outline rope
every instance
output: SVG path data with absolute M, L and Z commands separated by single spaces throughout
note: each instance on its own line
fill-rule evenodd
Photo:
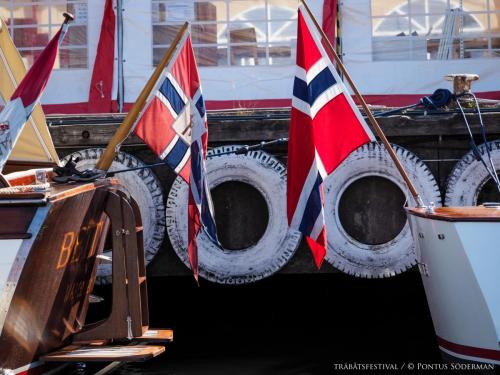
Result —
M 451 103 L 452 99 L 456 98 L 449 90 L 445 89 L 438 89 L 431 95 L 422 97 L 417 104 L 407 106 L 394 109 L 387 111 L 374 114 L 374 117 L 382 117 L 402 112 L 404 111 L 422 106 L 427 110 L 436 110 L 436 109 L 448 106 Z
M 110 171 L 106 173 L 106 177 L 113 177 L 117 174 L 134 171 L 152 168 L 160 166 L 168 165 L 166 161 L 165 161 L 157 163 L 151 164 L 149 164 L 144 166 L 125 169 L 114 171 Z
M 219 153 L 213 156 L 222 156 L 230 154 L 241 155 L 247 154 L 248 152 L 257 150 L 261 150 L 267 147 L 277 145 L 288 143 L 289 138 L 280 138 L 267 142 L 261 142 L 258 144 L 248 146 L 248 145 L 243 146 L 236 150 L 227 151 L 225 152 Z
M 496 178 L 496 179 L 493 180 L 496 182 L 498 189 L 500 193 L 500 182 L 497 171 L 493 162 L 491 155 L 491 145 L 488 143 L 486 133 L 485 127 L 483 121 L 481 112 L 479 104 L 476 96 L 471 91 L 470 94 L 474 99 L 474 103 L 475 102 L 478 115 L 480 122 L 480 126 L 483 140 L 485 144 L 488 157 L 492 171 L 493 171 Z
M 490 147 L 487 141 L 486 133 L 480 110 L 479 104 L 476 97 L 473 93 L 468 93 L 464 95 L 471 95 L 475 100 L 476 107 L 479 119 L 480 119 L 480 126 L 483 139 L 485 143 L 486 150 L 491 168 L 491 171 L 486 163 L 475 141 L 468 121 L 463 108 L 459 100 L 457 98 L 456 102 L 462 114 L 466 128 L 469 134 L 469 143 L 476 160 L 480 161 L 488 173 L 495 183 L 499 192 L 500 192 L 500 181 L 495 167 L 491 157 Z
M 419 103 L 427 109 L 436 109 L 447 106 L 451 103 L 451 100 L 455 97 L 449 90 L 445 89 L 437 89 L 430 97 L 426 96 L 420 99 Z

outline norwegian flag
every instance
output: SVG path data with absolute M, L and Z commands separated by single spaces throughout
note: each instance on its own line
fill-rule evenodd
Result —
M 144 110 L 134 125 L 133 130 L 147 145 L 179 175 L 189 184 L 188 220 L 188 252 L 191 268 L 197 281 L 198 279 L 198 262 L 196 238 L 202 227 L 213 241 L 218 242 L 212 202 L 207 183 L 205 162 L 207 153 L 208 130 L 206 113 L 198 71 L 189 35 L 187 32 L 179 43 L 176 52 L 162 73 L 145 106 Z
M 0 170 L 3 168 L 19 136 L 24 125 L 30 116 L 46 86 L 54 66 L 58 50 L 69 27 L 68 23 L 70 15 L 63 24 L 60 29 L 42 52 L 12 95 L 10 100 L 0 113 Z
M 322 45 L 321 37 L 308 13 L 301 4 L 298 15 L 297 68 L 293 91 L 287 170 L 287 212 L 290 227 L 303 233 L 311 249 L 316 265 L 320 267 L 325 256 L 327 243 L 323 209 L 323 192 L 322 183 L 351 152 L 360 146 L 375 139 L 349 94 Z

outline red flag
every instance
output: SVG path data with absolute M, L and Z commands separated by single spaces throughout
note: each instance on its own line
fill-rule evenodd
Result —
M 287 208 L 290 227 L 304 234 L 313 254 L 316 265 L 320 267 L 326 252 L 326 231 L 323 212 L 323 198 L 322 181 L 354 150 L 360 146 L 375 139 L 349 94 L 322 45 L 320 36 L 308 14 L 300 5 L 298 19 L 297 60 L 297 69 L 293 92 L 287 168 Z
M 217 241 L 217 235 L 210 194 L 206 179 L 205 162 L 207 151 L 208 128 L 205 108 L 198 71 L 189 35 L 187 33 L 180 42 L 176 53 L 160 77 L 147 102 L 144 110 L 134 126 L 134 132 L 163 160 L 180 176 L 189 184 L 188 219 L 188 227 L 187 250 L 190 265 L 196 280 L 198 280 L 198 257 L 196 240 L 199 232 L 203 228 L 205 232 L 213 241 Z
M 17 100 L 15 99 L 20 98 L 25 108 L 32 110 L 45 88 L 52 72 L 59 47 L 67 31 L 68 24 L 64 24 L 52 39 L 37 59 L 14 92 L 10 100 L 11 102 Z
M 337 10 L 337 6 L 338 0 L 324 0 L 323 5 L 323 18 L 322 27 L 326 35 L 331 43 L 335 46 L 336 42 L 336 34 L 337 18 L 338 14 Z
M 0 170 L 4 166 L 12 149 L 18 138 L 24 125 L 27 121 L 45 88 L 49 79 L 54 66 L 59 46 L 62 42 L 68 28 L 68 21 L 73 18 L 69 16 L 67 19 L 31 67 L 13 94 L 10 100 L 0 113 Z
M 90 113 L 106 113 L 112 111 L 112 92 L 114 65 L 115 35 L 115 14 L 113 8 L 113 0 L 106 0 L 103 16 L 99 41 L 97 49 L 89 93 L 88 109 Z

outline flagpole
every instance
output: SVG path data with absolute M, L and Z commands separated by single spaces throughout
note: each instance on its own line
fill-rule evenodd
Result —
M 73 14 L 66 12 L 63 13 L 64 20 L 63 25 L 70 24 L 68 23 L 74 20 L 74 18 Z
M 96 169 L 107 171 L 110 167 L 115 156 L 116 156 L 117 148 L 128 136 L 132 127 L 143 108 L 151 92 L 165 67 L 167 66 L 175 52 L 178 44 L 184 35 L 188 27 L 188 22 L 185 22 L 177 34 L 174 40 L 144 87 L 136 101 L 131 109 L 128 113 L 108 144 L 103 154 L 96 165 Z
M 358 99 L 369 121 L 384 145 L 398 170 L 409 189 L 418 207 L 423 207 L 424 204 L 420 196 L 401 163 L 386 137 L 361 94 L 357 88 L 338 55 L 308 6 L 305 0 L 299 0 L 304 6 L 310 17 L 314 23 L 323 40 L 328 50 L 333 56 L 337 66 L 348 82 L 351 88 Z

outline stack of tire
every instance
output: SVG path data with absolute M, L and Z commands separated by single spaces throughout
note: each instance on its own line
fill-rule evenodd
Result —
M 225 225 L 218 226 L 220 244 L 214 243 L 201 231 L 199 245 L 200 277 L 222 284 L 245 284 L 266 278 L 283 268 L 293 257 L 301 241 L 301 234 L 288 228 L 286 212 L 286 166 L 278 158 L 263 151 L 252 151 L 245 155 L 228 153 L 242 146 L 230 145 L 209 150 L 207 166 L 208 179 L 214 198 L 216 212 L 227 210 L 222 219 Z M 412 197 L 384 147 L 377 143 L 369 143 L 354 151 L 325 181 L 325 216 L 328 238 L 327 262 L 342 271 L 359 277 L 374 278 L 390 277 L 405 271 L 416 263 L 413 241 L 403 206 L 413 206 Z M 149 168 L 116 176 L 140 204 L 145 230 L 146 261 L 150 262 L 163 243 L 166 229 L 173 249 L 187 267 L 187 186 L 179 177 L 174 181 L 165 204 L 160 181 Z M 438 207 L 441 201 L 438 185 L 429 169 L 416 155 L 400 146 L 393 147 L 425 202 L 434 202 Z M 93 168 L 104 150 L 95 148 L 78 151 L 72 155 L 80 158 L 78 169 Z M 131 168 L 144 165 L 143 161 L 121 151 L 113 162 L 111 170 Z M 99 270 L 99 282 L 110 282 L 111 266 L 103 264 Z M 217 199 L 217 189 L 225 192 L 222 199 Z M 219 201 L 226 207 L 217 207 Z

